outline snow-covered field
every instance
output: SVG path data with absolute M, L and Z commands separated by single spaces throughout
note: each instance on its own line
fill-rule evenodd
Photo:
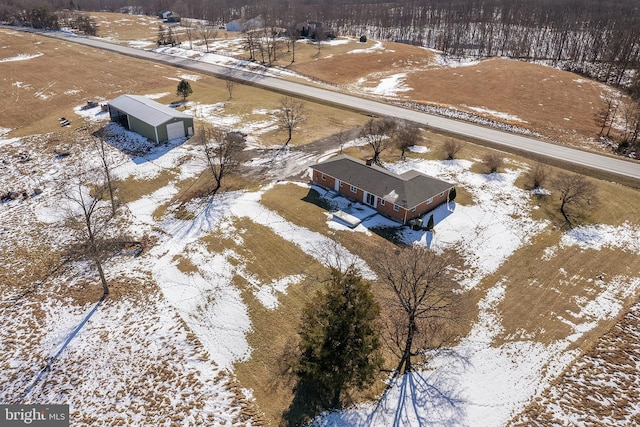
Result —
M 213 201 L 188 204 L 193 219 L 178 219 L 171 208 L 159 220 L 155 214 L 179 192 L 178 182 L 198 175 L 205 167 L 194 145 L 180 140 L 158 148 L 116 126 L 109 127 L 112 159 L 118 179 L 151 180 L 167 169 L 175 173 L 168 184 L 121 208 L 125 231 L 134 237 L 152 236 L 154 243 L 139 257 L 115 257 L 104 266 L 115 292 L 92 312 L 99 298 L 77 298 L 95 284 L 90 265 L 78 261 L 59 277 L 45 281 L 31 293 L 5 292 L 0 303 L 3 328 L 0 332 L 0 402 L 52 402 L 71 403 L 74 425 L 260 425 L 250 391 L 235 383 L 234 364 L 253 356 L 247 337 L 253 323 L 240 290 L 234 283 L 234 276 L 245 278 L 257 300 L 268 310 L 277 309 L 280 296 L 303 278 L 292 274 L 265 283 L 248 272 L 243 257 L 232 250 L 211 251 L 202 238 L 212 233 L 230 236 L 241 245 L 243 237 L 233 225 L 236 218 L 262 225 L 322 263 L 327 257 L 317 249 L 332 243 L 326 235 L 297 225 L 261 204 L 261 196 L 276 184 L 275 179 L 305 171 L 306 165 L 333 153 L 301 154 L 293 150 L 283 153 L 275 165 L 269 151 L 252 161 L 254 165 L 274 164 L 274 179 L 256 191 L 240 191 L 217 195 Z M 570 345 L 601 321 L 616 318 L 628 297 L 638 294 L 640 275 L 636 273 L 599 282 L 597 298 L 582 302 L 570 335 L 546 344 L 523 338 L 502 343 L 495 340 L 504 328 L 499 306 L 510 283 L 501 278 L 487 289 L 478 305 L 479 314 L 468 335 L 455 347 L 434 355 L 423 369 L 396 380 L 379 400 L 321 416 L 314 423 L 329 426 L 442 425 L 467 426 L 504 426 L 547 388 L 580 354 Z M 514 184 L 526 166 L 510 162 L 504 172 L 490 175 L 472 172 L 473 160 L 434 161 L 415 158 L 385 165 L 397 174 L 412 169 L 452 182 L 472 194 L 472 205 L 449 203 L 435 211 L 436 234 L 403 230 L 400 237 L 407 243 L 456 248 L 469 266 L 460 279 L 463 290 L 474 290 L 514 254 L 551 226 L 547 221 L 533 219 L 530 194 Z M 96 159 L 86 146 L 73 147 L 70 157 L 55 158 L 23 138 L 2 139 L 8 130 L 0 128 L 0 147 L 9 154 L 27 150 L 31 159 L 23 164 L 15 154 L 1 164 L 0 188 L 41 189 L 42 194 L 0 204 L 0 249 L 9 255 L 14 245 L 27 245 L 40 241 L 58 250 L 67 239 L 60 210 L 61 178 L 76 159 Z M 592 225 L 565 232 L 557 245 L 546 250 L 545 257 L 554 258 L 565 247 L 595 250 L 611 248 L 640 255 L 640 225 L 626 223 L 616 226 Z M 186 111 L 202 121 L 230 124 L 249 135 L 250 148 L 260 147 L 259 135 L 276 125 L 269 111 L 261 111 L 265 119 L 252 122 L 224 114 L 224 104 L 186 104 Z M 372 93 L 393 94 L 403 91 L 402 73 L 382 80 Z M 90 318 L 47 371 L 40 371 L 90 312 Z M 369 227 L 390 226 L 389 220 L 367 211 L 368 220 L 353 231 L 367 233 Z M 552 399 L 550 406 L 561 423 L 570 423 L 578 417 Z M 341 255 L 357 260 L 366 278 L 376 277 L 368 264 L 339 245 Z M 86 120 L 106 121 L 105 114 L 77 109 Z M 207 53 L 200 59 L 229 63 L 229 57 Z M 184 272 L 178 259 L 187 259 L 194 271 Z M 328 218 L 327 228 L 349 229 Z M 551 396 L 561 396 L 563 387 L 554 385 Z M 184 47 L 171 53 L 194 57 Z M 423 146 L 411 150 L 418 153 L 427 151 Z M 347 201 L 332 198 L 339 206 Z M 25 224 L 38 224 L 24 231 Z M 356 140 L 344 146 L 363 144 Z

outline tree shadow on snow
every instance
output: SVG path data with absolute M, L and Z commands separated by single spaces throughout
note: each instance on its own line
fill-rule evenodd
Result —
M 401 243 L 409 245 L 416 243 L 424 244 L 427 248 L 431 248 L 439 224 L 453 214 L 456 208 L 455 200 L 440 205 L 433 210 L 425 214 L 421 217 L 423 226 L 427 225 L 431 216 L 433 216 L 433 229 L 429 231 L 418 228 L 413 228 L 408 225 L 404 226 L 400 225 L 392 228 L 370 228 L 371 231 L 395 243 Z
M 432 375 L 425 376 L 422 372 L 413 372 L 396 379 L 399 384 L 395 385 L 399 391 L 395 397 L 397 402 L 393 416 L 393 425 L 432 426 L 430 425 L 456 426 L 460 424 L 464 414 L 464 400 L 460 398 L 455 386 L 449 378 L 436 378 Z
M 446 356 L 451 364 L 448 369 L 439 369 L 432 371 L 415 371 L 402 375 L 391 380 L 387 388 L 378 401 L 373 406 L 365 405 L 353 410 L 339 411 L 323 415 L 322 424 L 341 427 L 400 426 L 424 427 L 429 426 L 456 426 L 463 425 L 466 420 L 466 409 L 468 402 L 460 396 L 461 385 L 454 372 L 469 364 L 468 360 L 456 352 L 447 352 Z

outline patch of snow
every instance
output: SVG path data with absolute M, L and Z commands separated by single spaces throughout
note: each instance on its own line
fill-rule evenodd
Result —
M 402 102 L 397 105 L 420 111 L 424 111 L 430 114 L 439 115 L 445 117 L 449 117 L 480 124 L 515 133 L 540 137 L 540 135 L 528 129 L 513 125 L 504 123 L 475 115 L 467 112 L 457 110 L 453 108 L 448 108 L 437 106 L 420 104 L 408 102 Z
M 171 95 L 171 93 L 167 92 L 163 92 L 161 93 L 149 94 L 145 94 L 144 97 L 151 99 L 156 99 L 163 98 L 163 97 Z
M 604 247 L 616 248 L 640 254 L 640 227 L 625 222 L 623 225 L 615 226 L 601 224 L 574 228 L 563 235 L 560 243 L 560 247 L 571 246 L 578 246 L 584 249 L 600 250 Z
M 73 108 L 74 113 L 88 121 L 95 123 L 109 120 L 109 113 L 106 111 L 102 111 L 101 107 L 99 106 L 92 108 L 84 109 L 83 106 L 77 106 Z
M 406 162 L 384 165 L 394 173 L 401 174 L 411 170 L 415 170 L 445 181 L 464 186 L 473 196 L 474 204 L 470 206 L 459 205 L 451 206 L 444 204 L 433 211 L 436 232 L 434 236 L 428 233 L 408 230 L 404 232 L 404 241 L 417 242 L 434 247 L 455 247 L 461 254 L 468 265 L 461 283 L 468 289 L 476 286 L 483 277 L 496 271 L 501 264 L 516 250 L 528 244 L 530 240 L 547 226 L 547 222 L 535 220 L 528 215 L 529 193 L 518 188 L 514 183 L 521 171 L 508 169 L 505 173 L 486 175 L 469 172 L 472 162 L 459 160 L 449 161 L 433 161 L 409 158 Z M 427 240 L 433 236 L 432 242 Z
M 344 38 L 336 38 L 334 39 L 325 41 L 327 42 L 322 42 L 331 46 L 335 46 L 347 44 L 351 43 L 353 40 L 354 39 Z
M 429 147 L 417 145 L 413 145 L 415 146 L 411 146 L 407 149 L 411 152 L 418 153 L 426 153 L 430 151 Z
M 11 138 L 5 138 L 5 134 L 6 135 L 13 130 L 12 129 L 6 128 L 1 128 L 0 126 L 0 147 L 7 145 L 13 144 L 20 141 L 21 139 L 17 137 Z
M 43 56 L 43 53 L 38 53 L 36 54 L 30 54 L 32 55 L 26 54 L 22 54 L 7 58 L 0 59 L 0 63 L 4 62 L 8 62 L 21 61 L 33 59 L 38 57 Z
M 285 277 L 274 281 L 270 283 L 259 286 L 254 293 L 255 297 L 267 308 L 272 310 L 278 307 L 278 293 L 286 293 L 287 287 L 290 285 L 298 283 L 303 280 L 304 276 L 298 274 Z
M 531 194 L 536 195 L 542 195 L 547 196 L 551 194 L 551 193 L 549 190 L 541 188 L 536 188 L 532 190 L 531 189 Z
M 463 104 L 462 106 L 466 107 L 476 112 L 489 115 L 502 120 L 514 121 L 522 123 L 527 123 L 527 122 L 514 115 L 509 114 L 488 109 L 484 107 L 477 107 L 467 106 Z
M 370 53 L 378 51 L 384 51 L 384 47 L 382 42 L 380 41 L 375 41 L 375 42 L 372 47 L 365 48 L 355 49 L 348 52 L 349 54 L 353 54 Z
M 127 42 L 130 47 L 141 49 L 147 48 L 151 46 L 155 46 L 157 44 L 153 42 L 148 40 L 132 40 Z
M 181 79 L 193 81 L 197 81 L 199 80 L 201 76 L 200 75 L 190 74 L 186 74 L 184 73 L 177 76 Z
M 396 96 L 398 92 L 407 92 L 413 89 L 403 84 L 403 79 L 406 78 L 406 73 L 399 73 L 382 79 L 376 87 L 372 88 L 363 87 L 362 89 L 367 92 L 372 93 L 377 95 L 390 96 Z
M 328 265 L 335 261 L 343 265 L 354 264 L 360 271 L 363 277 L 369 279 L 376 279 L 375 274 L 364 260 L 352 254 L 341 245 L 336 243 L 326 236 L 288 222 L 278 214 L 267 209 L 259 203 L 261 192 L 248 193 L 233 204 L 231 211 L 236 217 L 249 217 L 254 222 L 268 227 L 282 238 L 295 244 L 304 252 L 310 255 L 323 264 Z M 333 255 L 337 255 L 338 259 L 333 259 Z

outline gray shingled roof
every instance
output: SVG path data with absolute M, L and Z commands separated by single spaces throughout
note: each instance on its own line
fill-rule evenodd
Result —
M 183 113 L 152 100 L 143 96 L 133 95 L 122 95 L 107 103 L 126 113 L 155 127 L 167 122 L 175 118 L 192 118 L 192 116 Z
M 412 208 L 430 198 L 438 195 L 454 186 L 453 184 L 431 177 L 414 170 L 409 171 L 401 175 L 396 174 L 376 165 L 367 166 L 365 162 L 346 155 L 340 155 L 326 161 L 310 167 L 329 176 L 336 178 L 349 185 L 353 185 L 369 193 L 382 198 L 387 201 L 406 208 Z

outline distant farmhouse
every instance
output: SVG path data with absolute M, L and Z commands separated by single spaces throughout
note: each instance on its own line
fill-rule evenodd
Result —
M 249 31 L 263 28 L 265 26 L 265 22 L 263 18 L 259 17 L 257 17 L 250 19 L 246 19 L 242 18 L 234 20 L 226 24 L 226 31 L 233 32 L 238 32 Z
M 300 33 L 301 37 L 310 38 L 316 40 L 321 40 L 332 39 L 336 38 L 334 30 L 326 26 L 321 22 L 308 21 L 303 23 L 297 24 L 297 29 Z
M 311 167 L 313 172 L 312 183 L 334 191 L 344 196 L 372 207 L 386 216 L 405 224 L 421 216 L 448 201 L 449 193 L 455 185 L 412 170 L 401 175 L 395 174 L 379 166 L 344 155 L 340 155 Z
M 173 12 L 169 10 L 166 10 L 158 13 L 158 18 L 161 19 L 165 20 L 169 18 L 169 17 L 173 15 Z
M 118 123 L 128 130 L 135 132 L 157 143 L 161 143 L 175 139 L 193 135 L 194 126 L 193 117 L 166 106 L 143 96 L 131 95 L 122 95 L 107 103 L 111 121 Z
M 172 11 L 168 10 L 167 10 L 160 12 L 157 14 L 158 18 L 166 22 L 167 23 L 177 23 L 181 22 L 181 17 L 177 14 Z

